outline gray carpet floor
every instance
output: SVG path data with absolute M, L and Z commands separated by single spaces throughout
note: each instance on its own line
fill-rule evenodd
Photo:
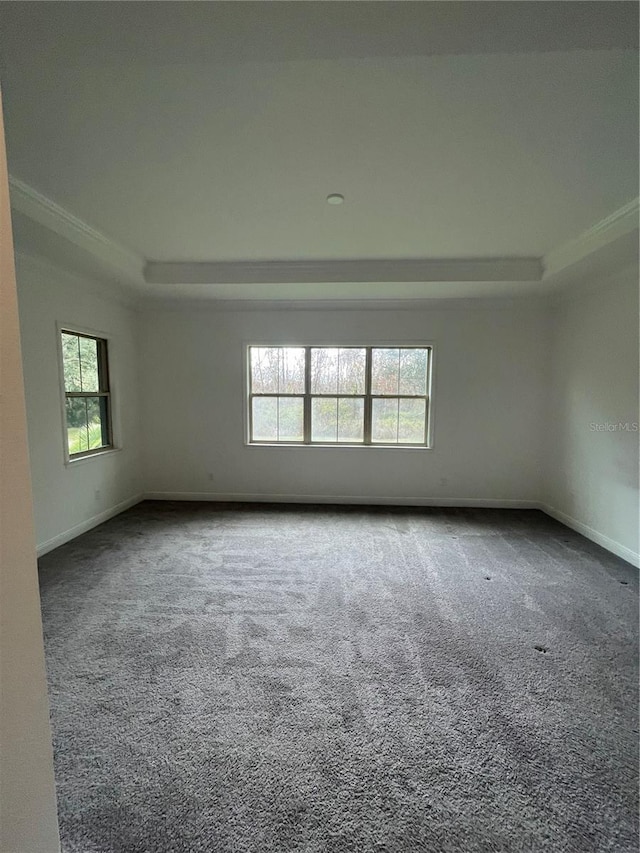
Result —
M 65 853 L 410 853 L 414 851 L 636 851 L 638 847 L 638 571 L 539 512 L 514 510 L 412 509 L 144 502 L 41 559 L 41 587 L 62 843 Z

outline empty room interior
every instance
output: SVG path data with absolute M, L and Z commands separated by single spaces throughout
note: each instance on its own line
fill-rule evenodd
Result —
M 0 73 L 7 167 L 0 163 L 2 213 L 0 470 L 2 664 L 0 853 L 444 853 L 448 851 L 586 853 L 638 850 L 639 287 L 638 282 L 638 3 L 632 2 L 53 2 L 0 3 Z

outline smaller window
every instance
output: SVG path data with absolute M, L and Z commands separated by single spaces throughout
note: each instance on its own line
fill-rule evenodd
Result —
M 63 330 L 61 334 L 65 405 L 65 420 L 68 454 L 71 459 L 96 453 L 113 447 L 107 341 L 102 338 L 94 337 L 86 334 Z

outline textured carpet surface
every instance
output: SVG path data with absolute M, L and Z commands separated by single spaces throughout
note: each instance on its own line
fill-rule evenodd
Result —
M 62 842 L 65 853 L 309 853 L 445 851 L 637 851 L 638 637 L 638 572 L 540 512 L 528 511 L 192 504 L 145 502 L 41 559 L 41 586 Z

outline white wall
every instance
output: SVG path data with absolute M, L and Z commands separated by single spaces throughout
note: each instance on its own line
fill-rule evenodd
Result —
M 557 517 L 635 563 L 638 549 L 638 432 L 595 428 L 591 425 L 638 422 L 638 268 L 626 270 L 594 286 L 577 288 L 551 300 L 464 300 L 415 304 L 406 308 L 287 306 L 144 302 L 140 314 L 116 297 L 104 298 L 105 289 L 32 258 L 18 257 L 18 283 L 37 538 L 42 553 L 136 501 L 141 496 L 240 499 L 325 500 L 506 505 L 541 504 Z M 244 444 L 243 352 L 246 343 L 380 343 L 431 341 L 435 345 L 434 446 L 432 450 L 365 448 L 259 448 Z M 89 327 L 110 337 L 114 400 L 123 450 L 65 466 L 57 355 L 57 323 Z
M 138 315 L 132 306 L 116 297 L 103 295 L 108 289 L 76 276 L 35 258 L 17 255 L 18 291 L 37 542 L 40 554 L 57 546 L 138 500 L 142 491 L 140 475 L 138 413 L 138 358 L 136 347 Z M 95 331 L 108 338 L 115 435 L 122 450 L 65 464 L 60 375 L 57 346 L 58 324 Z
M 493 502 L 504 505 L 540 499 L 540 443 L 544 373 L 541 346 L 544 330 L 544 312 L 537 300 L 515 302 L 431 303 L 402 310 L 350 309 L 263 309 L 216 310 L 214 306 L 146 306 L 141 319 L 141 355 L 144 438 L 143 451 L 146 492 L 154 495 L 344 499 L 452 502 Z M 434 449 L 414 449 L 287 447 L 269 448 L 249 447 L 244 444 L 243 346 L 248 343 L 369 343 L 430 341 L 435 345 Z
M 0 852 L 5 853 L 55 853 L 59 847 L 51 742 L 38 587 L 26 429 L 26 422 L 7 177 L 2 118 L 2 106 L 0 101 L 0 386 L 2 393 L 0 400 L 0 814 Z
M 543 434 L 547 473 L 544 491 L 546 504 L 554 515 L 637 565 L 639 514 L 638 489 L 639 456 L 638 341 L 639 306 L 638 267 L 632 267 L 601 281 L 587 290 L 578 288 L 554 302 L 552 314 L 552 342 L 550 368 L 550 397 Z M 618 424 L 629 424 L 628 431 Z

